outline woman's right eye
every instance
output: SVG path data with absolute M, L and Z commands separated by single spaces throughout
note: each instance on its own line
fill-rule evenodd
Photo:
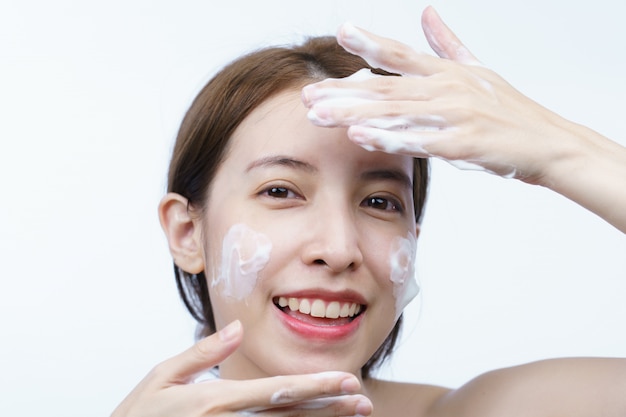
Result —
M 267 195 L 276 198 L 288 198 L 291 191 L 284 187 L 272 187 L 266 190 Z

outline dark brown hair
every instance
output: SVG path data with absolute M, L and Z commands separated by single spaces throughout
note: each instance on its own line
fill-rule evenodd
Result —
M 289 89 L 300 88 L 306 84 L 328 78 L 344 78 L 363 68 L 370 68 L 363 59 L 347 52 L 331 37 L 314 37 L 297 46 L 267 48 L 246 55 L 229 64 L 208 82 L 195 99 L 186 114 L 179 130 L 170 165 L 168 180 L 168 191 L 180 194 L 186 198 L 193 209 L 202 212 L 207 200 L 213 178 L 225 155 L 230 138 L 237 127 L 254 109 L 274 95 Z M 216 331 L 205 273 L 191 274 L 174 265 L 175 276 L 179 292 L 186 307 L 198 323 L 198 337 L 206 336 Z M 427 192 L 428 178 L 428 164 L 426 159 L 414 159 L 414 208 L 417 221 L 421 218 Z M 365 379 L 392 352 L 400 331 L 402 316 L 385 341 L 362 368 L 362 375 Z M 372 69 L 376 74 L 393 75 L 381 70 Z

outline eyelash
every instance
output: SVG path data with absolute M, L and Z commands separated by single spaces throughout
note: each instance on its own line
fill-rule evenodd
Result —
M 376 209 L 379 210 L 396 212 L 401 214 L 404 212 L 404 208 L 398 200 L 391 198 L 376 196 L 369 196 L 361 202 L 361 206 L 370 207 L 374 208 L 374 205 L 381 204 L 381 203 L 386 206 L 382 209 Z
M 272 199 L 279 200 L 285 200 L 291 198 L 302 199 L 302 196 L 288 187 L 279 185 L 270 185 L 259 192 L 259 196 L 264 196 Z M 275 195 L 279 193 L 281 195 Z
M 402 214 L 404 211 L 404 207 L 397 199 L 393 198 L 378 196 L 368 196 L 360 204 L 361 207 L 370 207 L 376 210 L 395 212 Z M 301 195 L 287 187 L 278 185 L 272 185 L 265 188 L 258 194 L 276 200 L 286 200 L 291 198 L 304 199 Z M 384 204 L 384 208 L 377 208 L 374 206 Z

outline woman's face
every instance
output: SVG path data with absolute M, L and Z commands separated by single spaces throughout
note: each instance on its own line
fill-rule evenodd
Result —
M 357 373 L 388 335 L 405 304 L 417 293 L 413 278 L 416 225 L 413 211 L 412 160 L 408 157 L 366 151 L 348 140 L 345 129 L 318 128 L 309 122 L 298 91 L 291 90 L 271 98 L 252 112 L 238 128 L 231 139 L 229 150 L 212 183 L 205 211 L 201 220 L 204 261 L 217 328 L 221 328 L 233 320 L 240 319 L 244 328 L 244 340 L 241 347 L 220 366 L 222 377 L 251 378 L 270 375 L 342 370 Z

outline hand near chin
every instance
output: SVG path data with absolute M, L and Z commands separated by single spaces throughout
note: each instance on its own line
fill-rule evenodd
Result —
M 347 126 L 349 138 L 367 149 L 406 154 L 415 157 L 436 157 L 447 161 L 461 168 L 484 170 L 505 177 L 514 177 L 537 183 L 553 156 L 551 150 L 561 131 L 560 118 L 518 92 L 499 76 L 482 65 L 443 22 L 432 8 L 427 8 L 424 13 L 422 23 L 427 39 L 438 57 L 418 52 L 405 45 L 390 39 L 382 38 L 347 24 L 342 27 L 337 35 L 338 41 L 346 50 L 362 57 L 373 67 L 401 75 L 400 77 L 378 76 L 365 69 L 345 79 L 330 79 L 304 87 L 302 100 L 309 109 L 309 117 L 315 124 L 328 127 Z
M 361 387 L 356 377 L 348 373 L 337 372 L 303 375 L 284 376 L 242 381 L 216 379 L 202 382 L 193 382 L 196 376 L 220 363 L 235 351 L 241 342 L 243 331 L 240 322 L 233 322 L 221 331 L 202 340 L 186 351 L 157 365 L 114 411 L 111 417 L 173 417 L 250 415 L 279 416 L 305 413 L 311 416 L 336 416 L 371 415 L 372 403 L 364 396 L 356 393 Z

